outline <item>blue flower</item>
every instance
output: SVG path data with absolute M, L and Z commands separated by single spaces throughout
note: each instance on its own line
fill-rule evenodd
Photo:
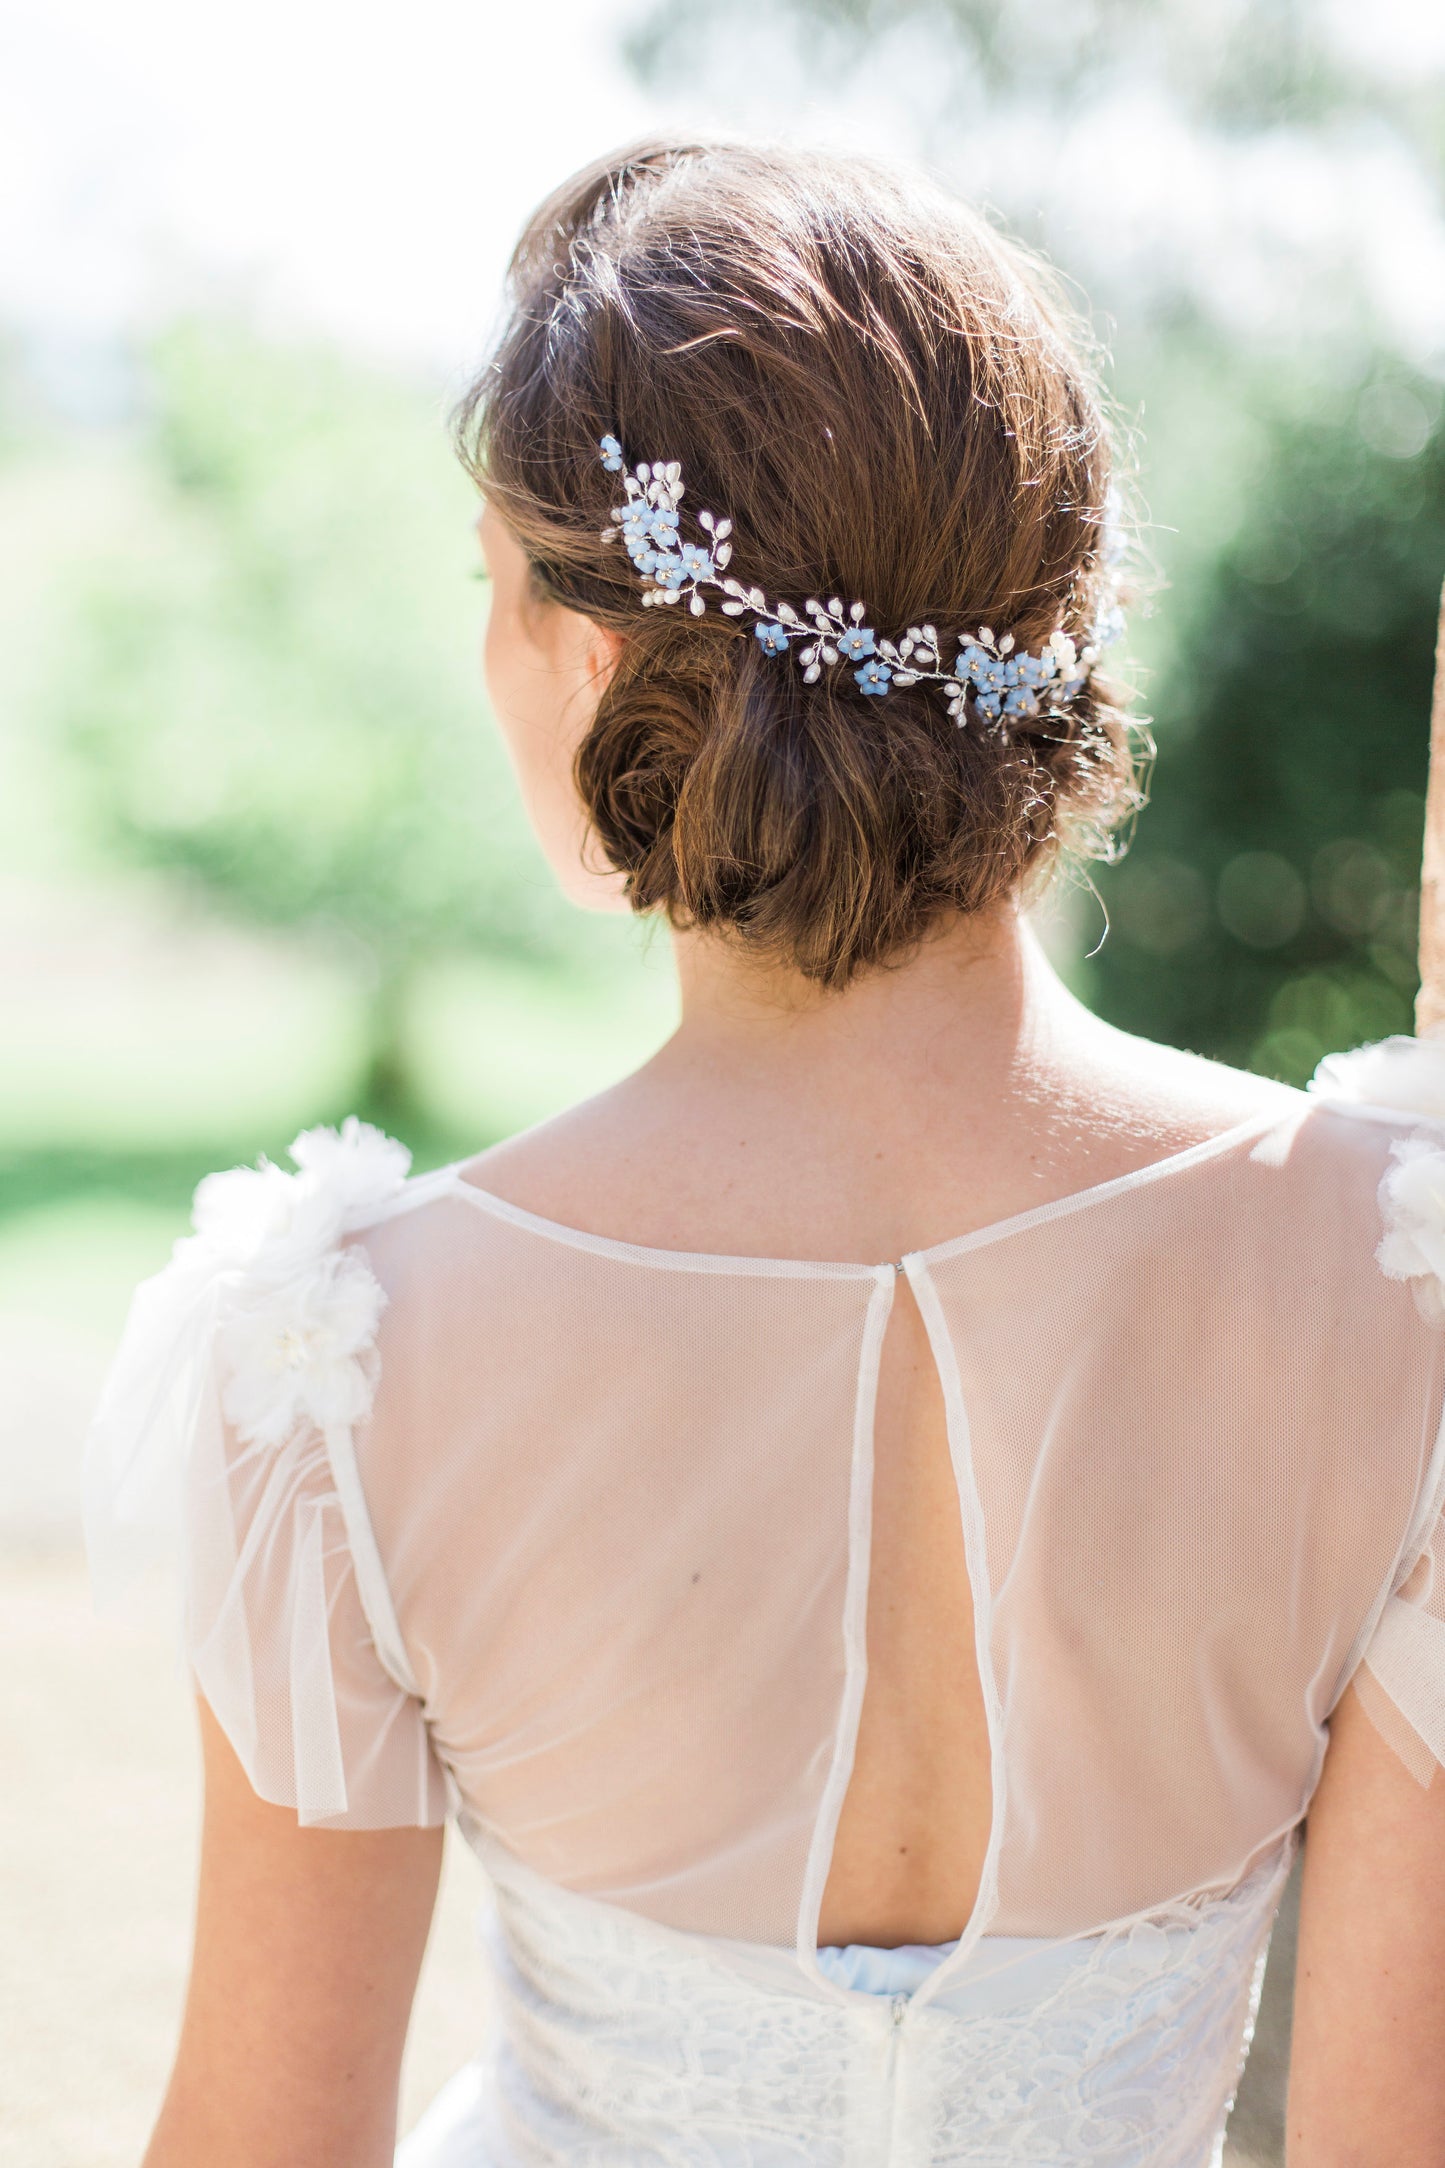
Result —
M 955 665 L 955 674 L 962 679 L 970 679 L 976 682 L 982 682 L 985 671 L 992 668 L 994 661 L 981 647 L 970 643 L 958 656 Z
M 658 585 L 665 588 L 680 588 L 686 576 L 686 570 L 680 556 L 659 552 L 653 575 Z
M 609 433 L 600 438 L 600 448 L 603 466 L 609 471 L 620 471 L 623 464 L 622 448 L 617 438 Z
M 856 682 L 865 694 L 881 695 L 887 692 L 892 674 L 890 666 L 883 662 L 875 660 L 865 663 L 863 667 L 854 672 Z
M 620 522 L 620 530 L 629 550 L 635 545 L 646 546 L 653 532 L 653 510 L 643 502 L 633 502 L 625 509 Z
M 679 515 L 676 509 L 668 507 L 658 507 L 650 511 L 650 530 L 662 547 L 671 548 L 675 541 L 679 526 Z
M 1003 704 L 1005 714 L 1035 717 L 1039 711 L 1039 702 L 1036 692 L 1020 684 L 1009 691 Z
M 713 559 L 705 546 L 695 543 L 681 544 L 680 555 L 688 576 L 694 580 L 711 578 L 714 573 Z
M 1054 677 L 1056 666 L 1054 658 L 1050 652 L 1038 655 L 1025 651 L 1017 657 L 1016 682 L 1020 685 L 1036 689 Z
M 786 651 L 788 644 L 788 634 L 782 623 L 760 622 L 754 626 L 755 635 L 767 656 L 773 656 Z
M 977 693 L 975 697 L 975 705 L 978 713 L 996 721 L 1001 711 L 1001 696 L 997 691 L 984 690 Z
M 629 546 L 629 553 L 636 570 L 643 575 L 653 574 L 662 560 L 658 552 L 648 542 Z
M 837 639 L 836 645 L 841 656 L 847 661 L 861 661 L 875 652 L 875 634 L 873 629 L 862 625 L 853 625 Z

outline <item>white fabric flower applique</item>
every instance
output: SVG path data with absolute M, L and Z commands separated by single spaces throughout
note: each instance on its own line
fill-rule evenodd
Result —
M 1400 1140 L 1393 1148 L 1391 1164 L 1380 1184 L 1380 1203 L 1386 1230 L 1375 1253 L 1382 1270 L 1391 1278 L 1409 1281 L 1422 1317 L 1433 1326 L 1445 1328 L 1445 1147 L 1423 1135 L 1416 1135 Z
M 241 1303 L 219 1331 L 223 1410 L 241 1439 L 262 1447 L 279 1447 L 308 1419 L 323 1431 L 337 1424 L 353 1425 L 369 1412 L 372 1382 L 368 1361 L 385 1298 L 367 1267 L 353 1254 L 343 1251 L 321 1259 L 305 1277 L 262 1289 Z
M 264 1158 L 254 1167 L 241 1167 L 206 1176 L 196 1191 L 193 1208 L 194 1236 L 179 1244 L 177 1254 L 201 1244 L 227 1265 L 255 1265 L 273 1274 L 312 1260 L 335 1242 L 351 1215 L 384 1201 L 401 1187 L 410 1167 L 410 1152 L 378 1129 L 351 1116 L 339 1130 L 321 1127 L 300 1133 L 288 1150 L 299 1172 L 292 1174 Z
M 368 1412 L 374 1380 L 369 1359 L 385 1298 L 364 1260 L 336 1244 L 353 1216 L 363 1216 L 401 1187 L 411 1162 L 407 1149 L 351 1116 L 340 1132 L 322 1128 L 303 1132 L 289 1149 L 299 1171 L 292 1175 L 270 1162 L 209 1176 L 196 1191 L 193 1244 L 229 1268 L 242 1268 L 220 1322 L 218 1348 L 223 1410 L 242 1440 L 264 1447 L 279 1447 L 308 1418 L 319 1428 L 355 1424 Z
M 299 1171 L 291 1174 L 269 1161 L 208 1176 L 195 1193 L 193 1237 L 177 1246 L 177 1263 L 208 1265 L 234 1279 L 219 1321 L 218 1348 L 223 1410 L 244 1441 L 265 1447 L 281 1446 L 306 1418 L 321 1428 L 358 1422 L 369 1410 L 373 1380 L 368 1362 L 385 1297 L 363 1259 L 336 1245 L 350 1223 L 399 1190 L 411 1165 L 407 1149 L 353 1116 L 340 1129 L 317 1128 L 301 1133 L 288 1150 Z
M 386 1298 L 361 1254 L 344 1246 L 345 1234 L 366 1224 L 406 1183 L 411 1154 L 379 1129 L 350 1116 L 339 1130 L 314 1127 L 289 1147 L 295 1173 L 268 1161 L 207 1176 L 195 1192 L 192 1234 L 176 1243 L 170 1264 L 138 1288 L 87 1441 L 84 1485 L 87 1538 L 98 1585 L 113 1590 L 149 1554 L 170 1551 L 178 1527 L 184 1468 L 199 1458 L 220 1466 L 215 1403 L 243 1445 L 274 1452 L 308 1424 L 323 1432 L 354 1425 L 369 1412 L 376 1380 L 375 1335 Z
M 1434 1327 L 1445 1327 L 1445 1126 L 1433 1133 L 1423 1129 L 1396 1141 L 1378 1192 L 1384 1231 L 1375 1253 L 1386 1276 L 1410 1283 L 1421 1316 Z M 1445 1124 L 1445 1040 L 1398 1035 L 1322 1060 L 1307 1089 L 1343 1109 L 1414 1114 L 1434 1124 Z
M 1338 1104 L 1412 1113 L 1429 1119 L 1445 1120 L 1445 1041 L 1399 1034 L 1348 1051 L 1329 1055 L 1320 1062 L 1308 1086 L 1309 1093 Z

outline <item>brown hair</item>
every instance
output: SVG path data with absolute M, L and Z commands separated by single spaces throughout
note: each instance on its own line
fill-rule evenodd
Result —
M 1109 855 L 1111 831 L 1141 800 L 1126 724 L 1094 678 L 1060 717 L 985 730 L 952 722 L 937 684 L 863 695 L 844 668 L 809 686 L 792 658 L 767 659 L 747 620 L 642 607 L 639 576 L 607 531 L 619 479 L 600 464 L 599 438 L 615 433 L 629 461 L 679 459 L 690 503 L 733 520 L 736 574 L 798 607 L 810 595 L 863 598 L 881 631 L 936 624 L 945 648 L 982 623 L 1034 649 L 1059 625 L 1084 642 L 1107 584 L 1102 530 L 1110 460 L 1101 401 L 1066 314 L 1036 263 L 931 184 L 859 159 L 736 143 L 648 142 L 586 168 L 539 207 L 513 254 L 509 315 L 494 355 L 457 412 L 461 457 L 524 548 L 543 592 L 624 636 L 621 658 L 576 758 L 576 782 L 598 838 L 638 911 L 662 910 L 676 924 L 729 930 L 758 952 L 831 987 L 911 946 L 941 914 L 991 905 L 1066 844 L 1081 854 Z

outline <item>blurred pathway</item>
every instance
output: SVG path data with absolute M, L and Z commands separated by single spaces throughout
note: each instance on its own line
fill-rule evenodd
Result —
M 0 1850 L 0 2168 L 136 2168 L 162 2093 L 175 2041 L 188 1957 L 199 1804 L 198 1761 L 187 1689 L 176 1673 L 166 1592 L 150 1589 L 124 1624 L 94 1619 L 81 1560 L 71 1549 L 0 1554 L 0 1737 L 5 1741 Z M 408 2051 L 403 2098 L 403 2129 L 485 2032 L 486 1989 L 471 1925 L 483 1885 L 466 1848 L 450 1839 L 448 1862 Z

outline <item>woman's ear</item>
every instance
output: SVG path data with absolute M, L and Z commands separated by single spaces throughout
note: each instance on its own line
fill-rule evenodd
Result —
M 529 596 L 528 621 L 531 637 L 552 668 L 562 672 L 575 685 L 586 685 L 590 693 L 600 698 L 618 663 L 624 644 L 623 635 L 602 626 L 573 607 L 534 593 Z
M 599 695 L 613 675 L 622 654 L 624 643 L 623 634 L 587 619 L 592 638 L 593 658 L 593 674 L 597 678 Z

